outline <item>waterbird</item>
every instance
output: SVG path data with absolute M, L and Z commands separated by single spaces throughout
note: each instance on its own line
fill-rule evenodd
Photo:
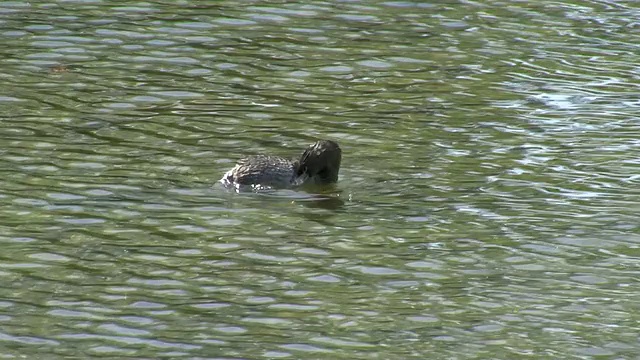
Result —
M 322 185 L 337 183 L 342 153 L 341 149 L 336 142 L 329 140 L 319 140 L 306 148 L 298 159 L 290 160 L 278 156 L 262 155 L 249 156 L 238 161 L 234 167 L 225 173 L 220 181 L 225 187 L 240 189 L 246 187 L 257 189 L 293 188 L 309 184 Z

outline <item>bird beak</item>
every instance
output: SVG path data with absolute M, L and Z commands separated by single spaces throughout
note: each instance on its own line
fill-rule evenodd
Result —
M 297 177 L 293 179 L 293 182 L 294 186 L 298 186 L 303 184 L 308 178 L 309 180 L 309 176 L 307 172 L 304 172 L 304 173 Z

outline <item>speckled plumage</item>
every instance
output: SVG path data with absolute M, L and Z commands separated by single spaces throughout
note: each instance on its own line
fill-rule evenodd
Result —
M 238 188 L 249 186 L 256 188 L 289 188 L 305 184 L 316 184 L 323 185 L 337 182 L 341 159 L 341 150 L 337 143 L 329 140 L 321 140 L 306 148 L 298 160 L 292 161 L 281 157 L 262 155 L 252 156 L 239 160 L 235 167 L 225 173 L 220 181 L 224 186 Z
M 295 182 L 295 177 L 296 164 L 288 159 L 274 156 L 260 155 L 248 157 L 240 160 L 235 167 L 228 171 L 223 177 L 221 181 L 227 186 L 234 185 L 260 185 L 266 187 L 283 188 L 291 186 Z

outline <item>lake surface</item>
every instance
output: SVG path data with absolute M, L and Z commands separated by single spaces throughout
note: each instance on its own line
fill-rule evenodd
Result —
M 634 1 L 387 1 L 283 2 L 189 1 L 111 2 L 99 1 L 0 2 L 0 281 L 0 359 L 109 358 L 192 359 L 637 359 L 640 286 L 640 122 L 640 5 Z M 309 144 L 324 137 L 338 141 L 344 152 L 338 188 L 322 195 L 299 191 L 239 194 L 224 190 L 215 182 L 243 155 L 265 153 L 295 158 Z

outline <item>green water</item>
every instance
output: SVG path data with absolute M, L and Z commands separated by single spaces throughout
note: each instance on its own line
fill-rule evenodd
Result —
M 0 334 L 0 358 L 299 359 L 635 359 L 638 355 L 640 232 L 637 219 L 640 203 L 639 47 L 639 5 L 632 1 L 501 1 L 382 1 L 290 2 L 182 1 L 120 2 L 114 1 L 0 2 Z M 344 151 L 338 189 L 323 196 L 284 190 L 271 194 L 234 194 L 215 182 L 243 155 L 263 153 L 293 157 L 317 138 L 335 139 Z

